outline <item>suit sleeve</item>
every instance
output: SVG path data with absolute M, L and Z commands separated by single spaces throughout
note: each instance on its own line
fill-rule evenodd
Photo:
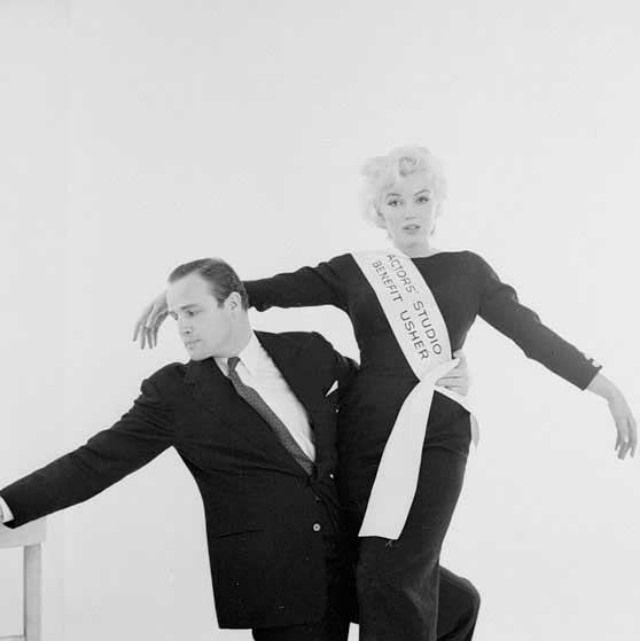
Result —
M 318 341 L 322 343 L 323 349 L 330 353 L 332 372 L 330 386 L 335 380 L 337 383 L 337 388 L 330 396 L 336 394 L 338 399 L 341 399 L 357 375 L 359 368 L 358 363 L 352 359 L 343 355 L 333 348 L 332 344 L 320 334 L 313 332 L 314 335 Z
M 345 264 L 349 263 L 350 255 L 344 255 L 319 264 L 315 267 L 304 267 L 290 273 L 282 273 L 269 278 L 244 282 L 249 298 L 250 305 L 260 311 L 264 311 L 272 307 L 279 307 L 284 308 L 329 305 L 335 306 L 343 310 L 347 310 L 347 295 L 345 287 L 344 270 Z
M 524 352 L 527 357 L 537 361 L 553 372 L 581 389 L 585 389 L 589 384 L 601 367 L 579 350 L 542 323 L 538 315 L 531 309 L 521 304 L 515 291 L 511 286 L 502 282 L 494 270 L 479 256 L 472 254 L 477 264 L 475 272 L 479 279 L 480 299 L 479 315 L 497 330 L 514 341 Z
M 14 518 L 6 526 L 14 528 L 46 515 L 87 500 L 146 464 L 173 444 L 171 411 L 164 403 L 154 383 L 147 379 L 142 385 L 141 393 L 129 411 L 113 426 L 96 434 L 82 446 L 1 490 L 0 494 L 12 511 Z

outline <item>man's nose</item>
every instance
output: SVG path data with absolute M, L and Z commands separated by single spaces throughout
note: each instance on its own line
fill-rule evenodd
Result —
M 186 321 L 181 321 L 179 324 L 179 331 L 182 336 L 187 336 L 191 334 L 192 330 L 191 324 Z

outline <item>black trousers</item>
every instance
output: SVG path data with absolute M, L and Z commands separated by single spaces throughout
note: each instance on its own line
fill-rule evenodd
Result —
M 466 463 L 466 455 L 446 448 L 426 446 L 423 453 L 418 489 L 403 532 L 397 542 L 377 537 L 361 538 L 357 571 L 357 580 L 361 641 L 469 641 L 472 637 L 479 606 L 479 596 L 472 584 L 440 567 L 439 561 L 442 544 L 449 525 L 462 487 Z
M 426 447 L 423 453 L 419 485 L 406 525 L 398 542 L 371 536 L 360 539 L 356 575 L 361 641 L 472 641 L 481 598 L 472 583 L 439 566 L 440 550 L 461 490 L 466 466 L 466 455 L 441 447 Z M 325 536 L 329 581 L 327 611 L 323 620 L 317 623 L 253 630 L 255 641 L 346 641 L 353 598 L 351 567 L 354 559 L 339 537 Z M 352 532 L 357 532 L 364 510 L 351 522 Z

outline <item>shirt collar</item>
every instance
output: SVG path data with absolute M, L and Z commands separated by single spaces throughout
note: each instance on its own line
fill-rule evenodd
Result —
M 251 375 L 255 375 L 257 371 L 261 352 L 261 346 L 254 332 L 252 332 L 251 337 L 247 345 L 237 355 L 241 362 L 247 369 Z M 222 371 L 228 374 L 228 366 L 227 364 L 228 358 L 220 358 L 216 357 L 215 360 Z

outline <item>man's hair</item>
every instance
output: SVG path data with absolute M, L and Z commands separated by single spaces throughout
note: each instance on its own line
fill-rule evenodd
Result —
M 209 283 L 213 295 L 220 306 L 225 302 L 231 293 L 236 292 L 240 295 L 242 308 L 248 310 L 248 296 L 245 288 L 237 273 L 230 265 L 221 259 L 213 258 L 205 258 L 196 260 L 180 265 L 173 270 L 169 276 L 169 283 L 173 283 L 193 273 L 197 274 Z

